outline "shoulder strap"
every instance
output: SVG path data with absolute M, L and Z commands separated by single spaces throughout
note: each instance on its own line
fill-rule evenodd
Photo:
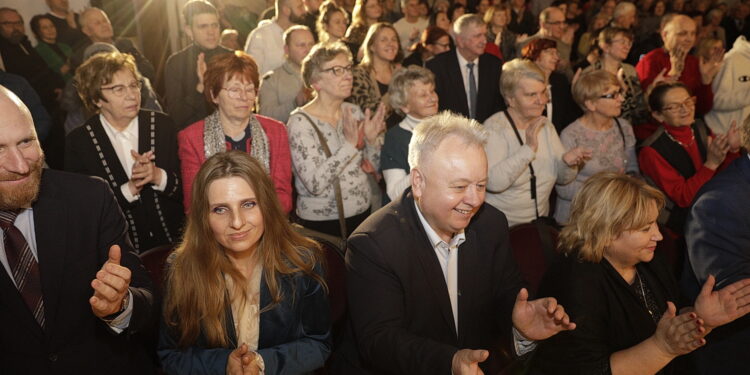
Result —
M 530 187 L 531 197 L 534 202 L 535 208 L 535 214 L 537 219 L 539 218 L 539 214 L 537 197 L 536 184 L 536 178 L 533 166 L 531 162 L 529 162 L 530 180 Z M 520 145 L 523 147 L 524 143 L 516 126 L 514 121 L 511 116 L 507 110 L 503 110 L 504 114 L 508 120 L 518 140 Z
M 623 146 L 626 150 L 627 148 L 627 144 L 624 132 L 618 118 L 616 116 L 614 119 L 616 123 L 617 127 L 623 141 Z
M 336 201 L 340 230 L 342 240 L 346 240 L 347 236 L 347 231 L 343 203 L 342 193 L 339 179 L 337 175 L 334 179 L 333 185 Z M 296 112 L 306 118 L 313 128 L 316 133 L 324 153 L 328 159 L 333 155 L 332 154 L 325 138 L 313 119 L 306 113 L 300 110 Z

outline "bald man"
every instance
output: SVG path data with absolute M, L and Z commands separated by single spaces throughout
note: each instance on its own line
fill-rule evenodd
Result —
M 152 326 L 154 311 L 151 281 L 134 252 L 127 236 L 126 222 L 109 187 L 100 179 L 43 168 L 44 159 L 29 111 L 19 98 L 5 88 L 0 87 L 0 168 L 0 320 L 4 323 L 0 331 L 0 360 L 4 374 L 153 374 L 154 365 L 135 333 Z

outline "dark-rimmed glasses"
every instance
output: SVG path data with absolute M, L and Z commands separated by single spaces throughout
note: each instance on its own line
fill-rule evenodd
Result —
M 662 112 L 668 112 L 675 113 L 684 109 L 687 110 L 694 108 L 696 103 L 696 96 L 691 96 L 681 103 L 667 105 L 662 108 Z
M 334 66 L 327 69 L 324 69 L 320 71 L 323 72 L 330 72 L 335 76 L 341 76 L 345 73 L 347 72 L 351 73 L 352 71 L 353 66 L 354 65 L 350 64 L 346 66 Z
M 117 85 L 110 87 L 101 87 L 101 90 L 111 90 L 112 94 L 118 97 L 124 96 L 128 90 L 135 91 L 139 94 L 142 87 L 143 87 L 143 83 L 140 81 L 135 81 L 127 85 Z
M 624 97 L 624 92 L 623 90 L 620 90 L 607 94 L 602 95 L 598 98 L 605 99 L 613 99 L 620 98 Z

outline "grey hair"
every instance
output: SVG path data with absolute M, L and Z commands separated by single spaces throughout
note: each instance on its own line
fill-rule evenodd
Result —
M 324 64 L 333 60 L 340 55 L 346 56 L 350 63 L 352 60 L 352 55 L 348 47 L 340 41 L 333 43 L 317 44 L 313 46 L 311 50 L 303 60 L 301 70 L 303 81 L 306 87 L 311 87 L 312 83 L 316 82 Z
M 539 15 L 539 19 L 540 23 L 545 23 L 549 20 L 553 13 L 557 11 L 562 13 L 561 9 L 555 6 L 551 6 L 542 10 Z
M 468 13 L 461 16 L 454 22 L 453 26 L 453 30 L 456 35 L 462 34 L 462 32 L 466 30 L 469 26 L 476 25 L 485 25 L 484 21 L 480 15 L 472 13 Z
M 413 86 L 414 82 L 420 82 L 426 84 L 434 84 L 434 74 L 428 69 L 418 66 L 413 65 L 405 69 L 402 69 L 393 75 L 389 86 L 388 95 L 391 107 L 397 111 L 398 113 L 403 115 L 401 108 L 405 106 L 407 102 L 408 90 Z
M 617 19 L 618 17 L 622 16 L 631 12 L 636 12 L 636 8 L 634 4 L 630 2 L 625 1 L 617 4 L 614 10 L 613 14 L 613 18 Z
M 464 141 L 466 145 L 475 145 L 483 147 L 487 144 L 488 133 L 480 123 L 475 120 L 467 118 L 449 111 L 444 111 L 423 120 L 414 128 L 413 133 L 408 150 L 408 161 L 411 169 L 418 168 L 424 161 L 428 159 L 431 155 L 445 139 L 451 136 L 455 136 L 460 138 Z
M 546 77 L 543 71 L 532 61 L 520 58 L 517 58 L 508 62 L 503 65 L 500 83 L 500 89 L 502 96 L 506 99 L 512 97 L 521 79 L 526 78 L 532 79 L 544 83 L 546 86 Z

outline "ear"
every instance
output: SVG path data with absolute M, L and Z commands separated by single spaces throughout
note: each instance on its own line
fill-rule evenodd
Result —
M 665 122 L 666 118 L 659 112 L 655 111 L 651 111 L 652 117 L 658 121 L 661 122 Z
M 184 33 L 188 36 L 191 41 L 194 40 L 194 39 L 191 27 L 190 25 L 185 25 L 183 29 Z
M 410 112 L 409 108 L 406 106 L 404 106 L 399 108 L 403 113 L 408 115 Z
M 588 111 L 593 112 L 596 110 L 596 106 L 592 100 L 586 100 L 584 103 L 584 105 Z
M 289 54 L 289 48 L 287 44 L 284 44 L 283 50 L 284 48 L 284 53 L 287 57 Z
M 424 190 L 425 181 L 424 176 L 421 171 L 417 168 L 413 168 L 411 171 L 411 182 L 412 192 L 415 198 L 415 199 L 419 199 L 422 195 Z

